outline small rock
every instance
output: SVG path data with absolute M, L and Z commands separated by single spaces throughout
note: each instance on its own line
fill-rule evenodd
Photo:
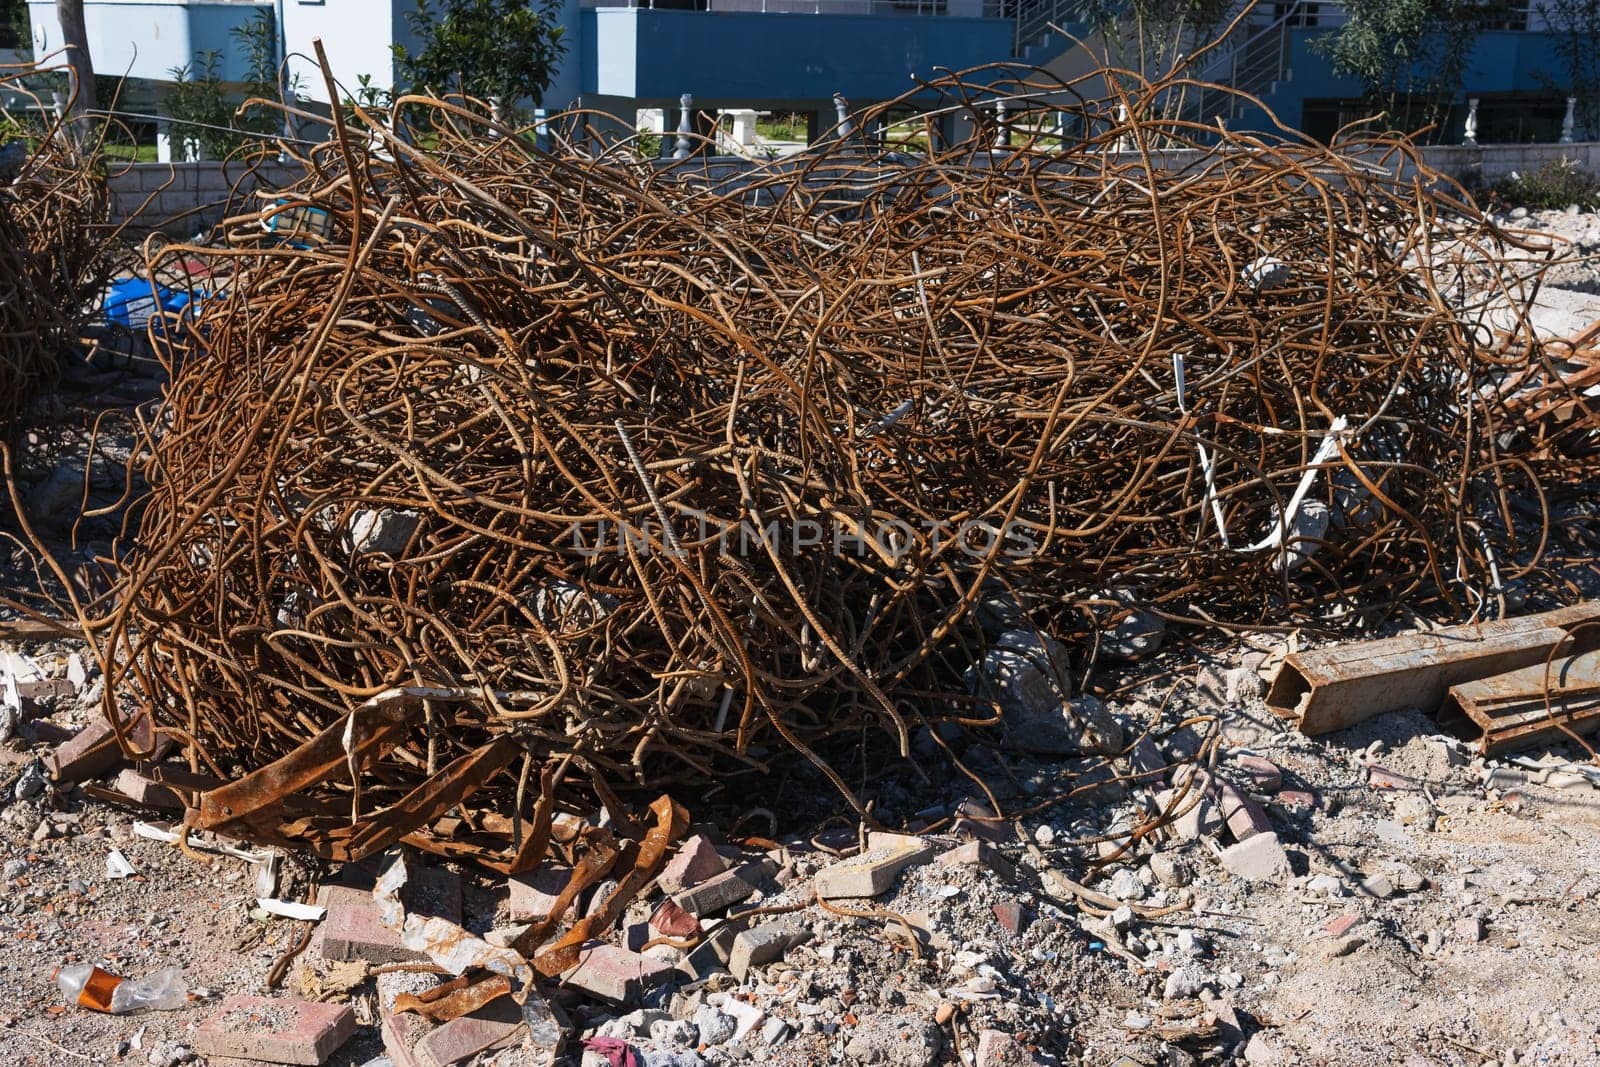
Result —
M 708 1046 L 720 1045 L 734 1037 L 737 1024 L 735 1019 L 710 1005 L 703 1005 L 695 1012 L 694 1021 L 699 1037 L 699 1042 Z
M 1221 865 L 1233 875 L 1251 881 L 1266 881 L 1287 882 L 1291 874 L 1289 861 L 1276 834 L 1271 832 L 1256 834 L 1223 850 L 1220 857 Z
M 1327 874 L 1319 874 L 1309 879 L 1306 884 L 1306 888 L 1309 892 L 1323 896 L 1333 898 L 1345 896 L 1344 886 L 1342 880 L 1335 876 Z
M 650 1038 L 654 1043 L 671 1047 L 691 1048 L 700 1043 L 700 1033 L 695 1023 L 687 1020 L 669 1020 L 652 1021 L 649 1028 Z
M 1118 589 L 1111 592 L 1110 597 L 1119 601 L 1130 609 L 1112 628 L 1102 631 L 1098 650 L 1100 655 L 1110 660 L 1128 662 L 1140 660 L 1159 650 L 1166 636 L 1166 622 L 1161 616 L 1135 607 L 1137 596 L 1132 590 Z
M 1385 875 L 1374 875 L 1363 879 L 1361 886 L 1363 892 L 1368 895 L 1380 899 L 1386 899 L 1392 897 L 1396 891 L 1393 882 Z
M 1109 889 L 1110 895 L 1121 901 L 1135 901 L 1143 899 L 1146 894 L 1145 887 L 1133 870 L 1125 867 L 1118 869 L 1110 880 Z
M 706 1061 L 695 1051 L 684 1049 L 663 1049 L 643 1048 L 643 1067 L 705 1067 Z
M 1457 920 L 1454 925 L 1454 933 L 1459 940 L 1469 943 L 1481 942 L 1484 937 L 1484 924 L 1482 919 L 1478 917 L 1466 917 Z
M 787 1037 L 789 1032 L 788 1024 L 781 1019 L 773 1017 L 768 1019 L 764 1025 L 761 1036 L 762 1042 L 769 1046 L 779 1043 Z
M 1331 938 L 1318 943 L 1318 950 L 1324 958 L 1330 959 L 1342 957 L 1351 954 L 1366 943 L 1365 938 L 1359 935 L 1347 935 L 1342 937 Z
M 1109 919 L 1114 928 L 1120 931 L 1125 931 L 1133 925 L 1134 913 L 1129 905 L 1122 905 L 1112 912 Z
M 1168 975 L 1163 990 L 1163 998 L 1169 1000 L 1194 998 L 1206 985 L 1204 977 L 1197 969 L 1186 967 L 1177 970 Z
M 892 1067 L 931 1067 L 936 1062 L 941 1046 L 940 1031 L 931 1019 L 908 1013 L 871 1016 L 861 1019 L 852 1038 L 845 1049 L 845 1056 L 854 1063 Z
M 379 510 L 361 509 L 351 517 L 348 538 L 353 552 L 359 555 L 380 554 L 398 558 L 420 525 L 420 516 L 417 512 L 384 508 Z
M 36 759 L 26 765 L 14 788 L 14 797 L 18 800 L 27 800 L 38 796 L 43 793 L 48 782 L 39 763 Z
M 1182 887 L 1191 883 L 1194 876 L 1193 868 L 1182 856 L 1169 852 L 1160 852 L 1150 856 L 1149 867 L 1156 880 L 1162 885 L 1172 888 Z
M 1432 830 L 1434 822 L 1434 812 L 1431 804 L 1421 795 L 1414 793 L 1404 793 L 1395 798 L 1393 809 L 1394 818 L 1403 825 L 1415 825 L 1424 830 Z

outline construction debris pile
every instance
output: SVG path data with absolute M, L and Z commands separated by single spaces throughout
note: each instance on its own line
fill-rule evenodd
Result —
M 119 692 L 139 705 L 118 734 L 134 753 L 148 752 L 150 720 L 213 786 L 190 819 L 202 827 L 355 859 L 400 841 L 512 871 L 538 863 L 556 811 L 688 788 L 711 803 L 725 785 L 778 773 L 798 751 L 863 812 L 834 757 L 882 735 L 904 756 L 919 729 L 1002 729 L 1071 753 L 1122 750 L 1093 699 L 1072 700 L 1070 644 L 1129 658 L 1153 649 L 1168 621 L 1258 623 L 1422 603 L 1462 615 L 1491 601 L 1532 550 L 1502 524 L 1495 388 L 1504 360 L 1467 324 L 1474 300 L 1504 299 L 1511 284 L 1498 234 L 1414 157 L 1407 179 L 1361 168 L 1322 148 L 1137 119 L 1108 123 L 1115 102 L 1093 105 L 1095 135 L 1063 149 L 993 148 L 994 135 L 913 157 L 841 137 L 793 162 L 725 174 L 696 161 L 663 170 L 621 151 L 544 153 L 444 101 L 406 97 L 395 112 L 432 129 L 426 151 L 377 116 L 309 154 L 306 180 L 224 226 L 231 281 L 172 336 L 173 382 L 138 471 L 151 487 L 111 614 L 96 629 L 110 710 Z M 953 103 L 995 90 L 992 72 L 930 87 Z M 1153 177 L 1148 150 L 1180 161 Z
M 83 318 L 102 282 L 105 256 L 104 234 L 98 231 L 108 219 L 109 201 L 103 172 L 59 125 L 32 135 L 0 114 L 0 438 L 13 433 L 28 405 L 56 379 L 63 354 L 77 337 Z M 0 66 L 0 89 L 26 93 L 20 78 L 40 72 L 34 67 Z

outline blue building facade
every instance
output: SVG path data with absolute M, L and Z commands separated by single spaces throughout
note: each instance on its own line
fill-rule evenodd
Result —
M 1203 71 L 1214 80 L 1231 83 L 1260 98 L 1266 109 L 1242 106 L 1226 117 L 1231 128 L 1270 131 L 1276 121 L 1324 140 L 1343 125 L 1371 114 L 1360 80 L 1338 74 L 1318 42 L 1325 42 L 1345 22 L 1340 4 L 1309 2 L 1265 5 L 1252 31 L 1236 48 L 1230 65 L 1225 57 Z M 1546 24 L 1537 5 L 1507 13 L 1499 27 L 1483 31 L 1474 39 L 1448 115 L 1429 139 L 1445 143 L 1461 141 L 1470 102 L 1476 100 L 1477 141 L 1487 144 L 1556 141 L 1561 134 L 1568 96 L 1575 95 L 1574 77 L 1559 45 L 1568 31 Z M 1582 105 L 1577 108 L 1578 138 L 1584 138 Z
M 814 130 L 831 125 L 835 92 L 857 107 L 897 97 L 938 72 L 1010 60 L 1039 65 L 1069 77 L 1092 66 L 1075 42 L 1052 28 L 1083 32 L 1070 22 L 1072 0 L 560 0 L 555 16 L 563 29 L 568 52 L 543 103 L 552 111 L 575 105 L 609 114 L 628 126 L 644 108 L 674 116 L 681 94 L 692 94 L 695 109 L 784 110 L 812 115 Z M 87 21 L 97 70 L 159 81 L 204 50 L 222 53 L 224 79 L 239 76 L 231 29 L 263 13 L 283 27 L 289 65 L 307 98 L 327 104 L 321 78 L 309 60 L 312 37 L 321 37 L 343 94 L 352 96 L 362 75 L 381 88 L 396 83 L 390 46 L 409 41 L 413 0 L 85 0 Z M 1203 79 L 1232 85 L 1262 100 L 1263 108 L 1212 97 L 1199 103 L 1196 117 L 1212 122 L 1208 107 L 1223 107 L 1221 117 L 1231 128 L 1271 130 L 1276 120 L 1322 138 L 1367 112 L 1359 82 L 1336 74 L 1314 43 L 1334 32 L 1344 17 L 1339 3 L 1259 3 L 1245 26 L 1191 71 Z M 1435 139 L 1460 140 L 1469 98 L 1477 101 L 1477 130 L 1480 143 L 1551 141 L 1558 137 L 1573 79 L 1557 46 L 1562 33 L 1544 24 L 1536 5 L 1512 13 L 1475 41 L 1453 109 Z M 37 42 L 47 51 L 60 45 L 53 0 L 28 0 Z

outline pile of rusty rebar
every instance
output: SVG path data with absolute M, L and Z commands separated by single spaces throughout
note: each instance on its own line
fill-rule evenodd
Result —
M 94 622 L 112 700 L 130 697 L 217 782 L 190 821 L 348 858 L 401 841 L 507 868 L 539 862 L 555 812 L 644 795 L 753 790 L 796 759 L 810 760 L 859 806 L 833 755 L 880 737 L 903 753 L 918 728 L 950 721 L 990 729 L 1001 709 L 962 677 L 992 642 L 994 616 L 1091 651 L 1128 605 L 1168 621 L 1246 625 L 1381 616 L 1404 605 L 1450 617 L 1487 609 L 1532 552 L 1492 519 L 1506 483 L 1490 379 L 1508 369 L 1467 324 L 1464 306 L 1507 295 L 1498 234 L 1398 139 L 1364 146 L 1407 162 L 1404 178 L 1301 140 L 1257 138 L 1142 116 L 1149 94 L 1085 103 L 1039 72 L 980 72 L 925 87 L 856 121 L 867 132 L 908 103 L 977 114 L 997 92 L 1011 95 L 1009 145 L 985 119 L 974 138 L 910 153 L 842 135 L 780 164 L 735 167 L 693 159 L 667 167 L 581 135 L 546 152 L 455 103 L 406 97 L 390 118 L 363 112 L 305 157 L 306 180 L 224 225 L 230 281 L 187 323 L 166 327 L 175 375 L 139 472 L 150 486 L 109 616 Z M 1055 144 L 1047 117 L 1068 108 L 1083 120 L 1084 139 Z
M 0 228 L 0 439 L 16 431 L 21 414 L 57 379 L 61 362 L 79 333 L 103 281 L 104 228 L 110 210 L 104 172 L 94 151 L 79 146 L 70 129 L 57 122 L 34 119 L 44 110 L 37 107 L 19 123 L 0 116 Z M 0 66 L 0 87 L 24 93 L 22 78 L 48 72 L 35 67 Z

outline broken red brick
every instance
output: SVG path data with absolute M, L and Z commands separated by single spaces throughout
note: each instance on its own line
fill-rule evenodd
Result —
M 1335 917 L 1324 924 L 1323 931 L 1332 937 L 1342 937 L 1363 920 L 1359 915 L 1346 913 Z
M 598 944 L 581 951 L 577 965 L 563 978 L 566 985 L 623 1006 L 637 1005 L 643 991 L 672 979 L 674 968 L 667 963 L 610 945 Z
M 422 1067 L 414 1049 L 427 1034 L 436 1028 L 430 1021 L 414 1013 L 385 1014 L 382 1019 L 380 1034 L 386 1052 L 396 1067 Z
M 813 883 L 817 896 L 826 899 L 845 897 L 874 897 L 886 891 L 904 868 L 925 862 L 934 854 L 933 846 L 918 838 L 910 838 L 914 845 L 890 845 L 872 849 L 823 868 L 814 876 Z
M 728 868 L 726 863 L 709 840 L 702 835 L 697 835 L 686 840 L 658 876 L 658 882 L 666 893 L 675 894 L 724 872 Z
M 1315 796 L 1308 792 L 1297 790 L 1281 790 L 1276 797 L 1276 801 L 1288 808 L 1308 810 L 1316 808 L 1317 804 Z
M 1219 807 L 1229 829 L 1236 840 L 1241 842 L 1257 834 L 1271 832 L 1272 827 L 1267 815 L 1261 806 L 1231 785 L 1224 783 L 1219 786 Z
M 52 777 L 57 782 L 82 782 L 105 773 L 125 761 L 111 727 L 103 718 L 95 718 L 73 737 L 57 747 L 51 755 Z M 141 715 L 127 728 L 130 741 L 141 750 L 149 750 L 152 734 L 151 719 L 146 715 Z M 156 755 L 170 746 L 170 742 L 163 738 Z
M 994 905 L 992 909 L 1001 926 L 1011 934 L 1016 935 L 1021 933 L 1026 924 L 1026 915 L 1021 904 L 1014 902 L 1004 902 Z
M 502 998 L 472 1013 L 449 1021 L 426 1033 L 414 1044 L 413 1057 L 419 1067 L 443 1067 L 466 1062 L 483 1052 L 507 1046 L 520 1040 L 526 1032 L 520 1011 L 511 998 Z
M 1376 789 L 1409 789 L 1414 788 L 1416 784 L 1414 780 L 1405 776 L 1397 774 L 1378 764 L 1373 764 L 1368 768 L 1367 779 L 1370 786 Z
M 1249 788 L 1261 793 L 1271 794 L 1277 792 L 1281 786 L 1282 778 L 1281 770 L 1269 760 L 1255 755 L 1241 755 L 1234 760 L 1234 766 L 1244 777 Z
M 937 858 L 942 866 L 981 865 L 986 866 L 1008 880 L 1013 879 L 1016 874 L 1015 865 L 986 842 L 977 840 L 972 840 L 940 854 Z
M 1035 1059 L 1022 1045 L 1009 1035 L 997 1030 L 987 1029 L 979 1033 L 976 1057 L 976 1067 L 1021 1067 L 1033 1064 Z
M 725 909 L 748 898 L 756 892 L 756 886 L 743 875 L 744 867 L 737 870 L 725 871 L 674 894 L 672 899 L 684 910 L 696 916 L 703 917 Z
M 163 811 L 180 812 L 186 808 L 185 802 L 172 789 L 147 777 L 132 768 L 125 768 L 119 773 L 113 788 L 136 805 Z
M 998 820 L 993 810 L 983 803 L 970 797 L 962 800 L 957 806 L 954 813 L 954 826 L 956 831 L 978 839 L 1001 844 L 1017 842 L 1017 832 L 1010 822 Z
M 319 887 L 317 901 L 328 909 L 318 933 L 321 954 L 329 960 L 362 960 L 374 963 L 411 962 L 426 959 L 426 955 L 404 947 L 396 931 L 384 924 L 377 906 L 367 891 L 336 885 Z M 439 916 L 458 923 L 461 915 L 461 891 L 459 878 L 442 868 L 419 868 L 401 893 L 407 911 Z
M 352 1036 L 356 1027 L 355 1016 L 349 1006 L 244 995 L 232 995 L 196 1029 L 191 1044 L 195 1051 L 207 1057 L 231 1057 L 278 1064 L 319 1065 Z

